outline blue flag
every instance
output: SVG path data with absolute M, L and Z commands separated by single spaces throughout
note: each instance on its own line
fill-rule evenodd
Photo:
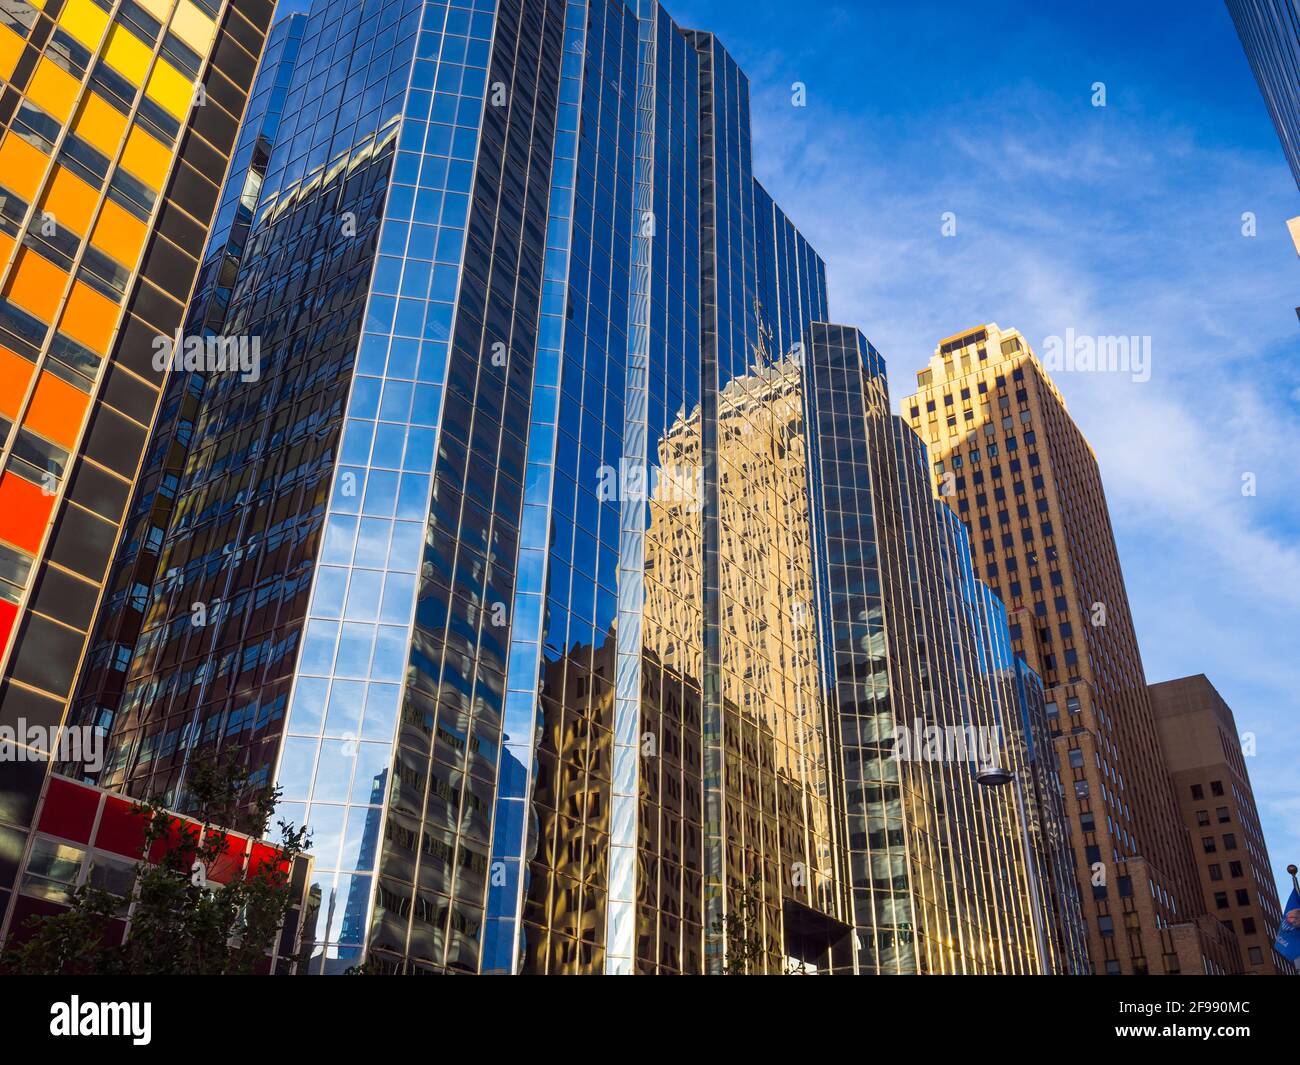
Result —
M 1276 950 L 1290 961 L 1294 962 L 1300 959 L 1300 894 L 1294 888 L 1285 907 L 1283 919 L 1278 931 L 1274 946 Z

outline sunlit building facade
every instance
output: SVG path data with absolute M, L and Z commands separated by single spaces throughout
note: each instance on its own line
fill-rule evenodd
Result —
M 1063 397 L 1021 333 L 989 323 L 944 339 L 917 378 L 918 392 L 903 400 L 903 416 L 928 445 L 935 490 L 969 532 L 975 571 L 1010 606 L 1013 647 L 1042 679 L 1054 761 L 1065 788 L 1072 857 L 1087 927 L 1088 953 L 1097 974 L 1193 974 L 1237 971 L 1239 965 L 1231 931 L 1204 913 L 1187 831 L 1180 824 L 1160 746 L 1096 456 L 1066 409 Z
M 0 725 L 24 737 L 43 736 L 29 751 L 49 751 L 67 708 L 167 372 L 157 341 L 176 343 L 274 5 L 268 0 L 12 0 L 0 6 L 0 466 Z M 46 775 L 45 760 L 23 756 L 0 759 L 0 911 L 5 909 L 16 864 L 27 848 L 32 812 Z
M 1054 808 L 1044 803 L 1017 804 L 1016 789 L 1030 789 L 1034 762 L 1023 694 L 1016 689 L 1023 667 L 1012 655 L 1005 607 L 973 573 L 966 531 L 933 493 L 925 448 L 915 433 L 891 413 L 883 358 L 857 330 L 842 326 L 812 325 L 807 392 L 821 627 L 839 757 L 835 775 L 844 883 L 851 894 L 857 971 L 879 973 L 1083 972 L 1087 960 L 1078 933 L 1078 899 L 1061 883 L 1047 843 L 1064 831 Z M 993 763 L 1014 775 L 1013 788 L 986 788 L 976 781 L 979 767 Z M 947 749 L 952 738 L 965 739 L 966 751 Z
M 322 0 L 272 33 L 204 264 L 188 327 L 260 341 L 264 366 L 257 380 L 185 372 L 171 381 L 114 574 L 115 611 L 103 614 L 76 701 L 78 719 L 112 727 L 101 787 L 185 803 L 185 766 L 214 753 L 236 754 L 283 793 L 281 815 L 313 828 L 315 920 L 310 972 L 633 973 L 1066 971 L 1039 946 L 1026 826 L 1011 793 L 978 786 L 973 754 L 891 768 L 895 725 L 995 729 L 994 760 L 1022 775 L 1029 766 L 1004 609 L 973 577 L 962 527 L 932 496 L 922 445 L 889 415 L 879 359 L 856 335 L 829 345 L 824 264 L 752 174 L 747 79 L 713 35 L 680 29 L 656 2 L 532 0 Z M 838 593 L 850 565 L 863 601 Z M 883 515 L 849 531 L 848 510 Z

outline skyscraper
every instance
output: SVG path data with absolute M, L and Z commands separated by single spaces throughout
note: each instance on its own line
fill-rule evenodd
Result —
M 1069 907 L 1067 893 L 1035 890 L 1053 832 L 1030 832 L 1011 793 L 978 786 L 973 751 L 931 753 L 932 729 L 989 744 L 988 757 L 1029 782 L 1026 724 L 1003 606 L 972 576 L 964 529 L 933 497 L 918 441 L 889 415 L 881 360 L 855 331 L 825 325 L 825 266 L 751 172 L 747 79 L 713 35 L 679 28 L 658 4 L 548 0 L 316 0 L 304 21 L 273 33 L 187 328 L 259 340 L 264 366 L 256 380 L 181 368 L 170 382 L 114 577 L 76 700 L 78 721 L 112 723 L 102 786 L 184 804 L 186 765 L 213 752 L 238 755 L 284 791 L 283 814 L 312 826 L 320 912 L 311 971 L 335 973 L 361 961 L 383 972 L 1025 972 L 1076 965 L 1068 935 L 1037 936 Z M 895 756 L 898 727 L 918 733 L 906 760 Z
M 1283 915 L 1233 712 L 1207 678 L 1200 674 L 1148 686 L 1167 766 L 1184 825 L 1192 836 L 1206 909 L 1236 933 L 1244 971 L 1255 974 L 1294 974 L 1294 966 L 1273 949 L 1273 939 Z
M 1088 929 L 1090 954 L 1096 973 L 1196 973 L 1236 970 L 1236 951 L 1229 934 L 1203 912 L 1187 833 L 1180 825 L 1153 716 L 1096 458 L 1065 406 L 1064 400 L 1021 334 L 989 323 L 941 341 L 927 369 L 917 372 L 918 392 L 903 402 L 904 416 L 929 445 L 934 482 L 940 494 L 970 531 L 977 571 L 1011 607 L 1013 645 L 1044 680 L 1047 712 L 1069 811 L 1074 857 Z
M 273 8 L 272 0 L 49 0 L 6 4 L 0 12 L 0 418 L 4 464 L 0 485 L 0 725 L 46 739 L 28 743 L 32 750 L 49 751 L 51 734 L 62 723 L 167 369 L 154 339 L 176 340 Z M 0 762 L 0 848 L 8 858 L 23 853 L 34 797 L 45 775 L 44 761 L 25 758 Z M 11 865 L 5 861 L 0 906 L 7 904 Z
M 1300 4 L 1295 0 L 1227 0 L 1227 5 L 1298 187 L 1300 187 Z
M 1053 771 L 1030 806 L 1049 826 L 1029 849 L 1033 875 L 1010 857 L 1024 853 L 1015 828 L 1023 814 L 1011 794 L 979 787 L 973 767 L 989 756 L 931 758 L 917 747 L 936 736 L 998 734 L 997 761 L 1016 775 L 1014 788 L 1034 789 L 1033 718 L 1043 712 L 1036 676 L 1020 691 L 1004 606 L 972 570 L 968 536 L 958 519 L 933 495 L 925 449 L 915 432 L 891 414 L 883 359 L 858 331 L 838 325 L 812 325 L 808 385 L 819 612 L 841 760 L 836 774 L 843 854 L 863 958 L 860 971 L 981 973 L 1036 970 L 1011 958 L 1036 949 L 1016 936 L 1040 922 L 1044 972 L 1085 972 L 1077 895 L 1062 870 L 1059 784 Z M 1045 907 L 1038 919 L 1025 911 Z

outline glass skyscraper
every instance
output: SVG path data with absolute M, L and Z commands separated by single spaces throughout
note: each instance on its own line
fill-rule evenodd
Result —
M 1271 117 L 1298 188 L 1300 188 L 1300 0 L 1227 0 L 1227 6 Z
M 1004 609 L 972 573 L 964 529 L 932 495 L 924 448 L 889 412 L 881 358 L 855 331 L 827 325 L 825 265 L 752 174 L 747 78 L 713 35 L 681 29 L 654 0 L 316 0 L 309 13 L 276 25 L 253 93 L 185 329 L 261 345 L 260 376 L 172 373 L 75 705 L 76 719 L 111 729 L 101 785 L 185 805 L 186 766 L 201 754 L 235 753 L 283 791 L 282 815 L 311 825 L 320 908 L 311 971 L 613 973 L 1066 971 L 1059 945 L 1045 953 L 1034 931 L 1070 898 L 1036 890 L 1048 803 L 1033 804 L 1033 833 L 1008 792 L 979 787 L 970 757 L 897 756 L 899 729 L 995 737 L 988 756 L 1028 779 L 1031 762 Z

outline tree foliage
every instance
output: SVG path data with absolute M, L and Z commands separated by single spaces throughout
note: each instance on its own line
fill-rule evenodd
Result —
M 135 809 L 145 822 L 144 843 L 136 864 L 130 897 L 124 898 L 89 882 L 74 890 L 68 911 L 29 919 L 30 936 L 6 951 L 3 969 L 16 974 L 181 975 L 231 975 L 252 973 L 264 962 L 294 900 L 290 880 L 293 860 L 304 854 L 310 842 L 306 829 L 278 820 L 280 858 L 247 869 L 227 854 L 228 831 L 263 839 L 281 792 L 276 787 L 251 788 L 247 770 L 231 762 L 197 761 L 190 766 L 185 805 L 190 821 L 175 817 L 156 795 Z M 127 918 L 127 936 L 119 943 L 113 921 Z M 207 875 L 219 869 L 226 882 L 214 882 Z

